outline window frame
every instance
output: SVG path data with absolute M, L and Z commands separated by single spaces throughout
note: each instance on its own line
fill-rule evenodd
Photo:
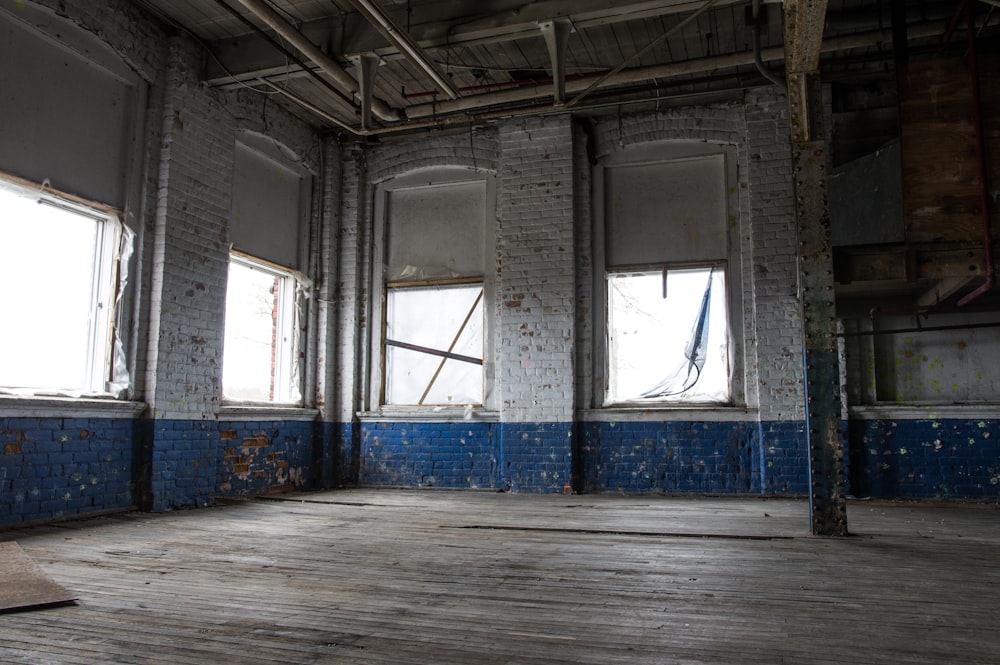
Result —
M 34 199 L 38 202 L 69 214 L 90 219 L 97 223 L 92 260 L 93 266 L 88 307 L 88 324 L 85 357 L 78 359 L 83 369 L 84 385 L 34 386 L 2 385 L 0 392 L 22 395 L 86 397 L 122 397 L 132 388 L 125 359 L 126 349 L 120 335 L 125 315 L 123 303 L 127 286 L 128 263 L 133 250 L 134 234 L 121 222 L 121 212 L 112 207 L 51 189 L 47 182 L 40 185 L 0 172 L 0 187 L 13 191 L 16 195 Z
M 304 403 L 304 364 L 300 352 L 304 347 L 304 336 L 301 332 L 302 327 L 305 283 L 296 271 L 235 250 L 230 250 L 227 272 L 227 284 L 226 305 L 224 316 L 222 360 L 222 380 L 221 385 L 223 405 L 230 406 L 302 407 Z M 270 275 L 278 280 L 279 288 L 276 305 L 278 312 L 273 330 L 276 339 L 272 344 L 272 398 L 268 400 L 254 400 L 228 396 L 225 391 L 226 345 L 229 298 L 229 271 L 234 263 Z M 287 336 L 287 343 L 278 345 L 277 340 Z
M 740 246 L 741 242 L 740 226 L 743 222 L 740 208 L 736 146 L 703 142 L 662 141 L 627 148 L 601 156 L 593 169 L 593 231 L 591 239 L 593 259 L 592 282 L 592 357 L 589 405 L 591 409 L 608 411 L 616 409 L 652 411 L 702 410 L 717 409 L 729 410 L 747 408 L 744 324 Z M 724 264 L 727 294 L 727 331 L 729 342 L 730 402 L 643 400 L 613 401 L 609 399 L 610 368 L 608 274 L 669 267 L 678 268 Z M 725 255 L 708 259 L 653 262 L 640 265 L 608 266 L 606 256 L 606 230 L 610 220 L 606 219 L 606 169 L 615 167 L 652 166 L 659 163 L 720 155 L 724 161 L 726 226 L 727 230 Z
M 387 398 L 389 378 L 388 347 L 390 346 L 388 338 L 388 328 L 390 323 L 388 314 L 389 296 L 393 290 L 406 291 L 429 290 L 467 286 L 479 286 L 481 293 L 476 302 L 477 307 L 482 300 L 483 329 L 482 364 L 485 364 L 485 356 L 487 332 L 486 326 L 485 287 L 483 278 L 471 277 L 441 280 L 425 280 L 417 282 L 390 282 L 385 284 L 382 301 L 383 309 L 382 324 L 385 331 L 381 346 L 380 370 L 381 384 L 379 388 L 379 405 L 389 408 L 441 408 L 449 406 L 470 406 L 464 402 L 445 403 L 420 401 L 416 404 L 401 403 L 389 403 Z M 483 408 L 486 392 L 485 375 L 483 375 L 481 388 L 482 398 L 471 404 L 472 408 Z M 439 371 L 445 366 L 442 361 Z M 426 393 L 430 392 L 431 386 L 429 385 Z
M 493 305 L 495 301 L 496 269 L 490 258 L 495 256 L 495 221 L 496 199 L 494 178 L 491 173 L 462 167 L 434 167 L 405 173 L 376 184 L 373 189 L 373 229 L 371 250 L 372 262 L 370 297 L 365 313 L 369 321 L 378 321 L 372 326 L 368 343 L 365 382 L 361 407 L 362 413 L 406 417 L 465 417 L 468 405 L 443 406 L 435 404 L 407 405 L 385 403 L 385 354 L 387 293 L 389 288 L 430 288 L 465 283 L 481 283 L 483 291 L 483 403 L 471 406 L 481 416 L 495 411 L 497 390 L 494 357 L 497 346 L 498 323 Z M 418 279 L 410 281 L 388 281 L 386 273 L 390 195 L 395 191 L 425 187 L 456 185 L 464 183 L 481 183 L 485 189 L 483 217 L 484 269 L 482 275 L 434 279 Z
M 608 378 L 603 401 L 604 405 L 614 407 L 623 406 L 666 407 L 732 406 L 734 391 L 733 380 L 733 371 L 734 341 L 731 332 L 731 318 L 728 286 L 729 278 L 728 264 L 725 260 L 689 262 L 680 261 L 651 264 L 609 267 L 604 270 L 605 280 L 604 288 L 605 300 L 605 374 Z M 713 400 L 671 399 L 659 398 L 612 398 L 612 371 L 611 364 L 614 354 L 612 350 L 612 331 L 611 282 L 614 276 L 661 273 L 664 279 L 670 271 L 688 271 L 700 269 L 721 270 L 725 286 L 726 326 L 725 334 L 727 347 L 726 364 L 728 397 L 725 401 Z

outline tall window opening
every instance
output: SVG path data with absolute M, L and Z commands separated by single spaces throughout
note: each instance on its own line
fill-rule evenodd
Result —
M 0 386 L 11 392 L 37 393 L 50 391 L 75 394 L 118 394 L 128 383 L 124 361 L 116 363 L 115 358 L 125 358 L 120 344 L 116 344 L 115 323 L 124 270 L 119 270 L 130 254 L 132 237 L 114 214 L 61 197 L 44 188 L 33 188 L 0 179 L 0 279 L 5 286 L 5 323 L 0 328 Z
M 233 253 L 230 258 L 226 305 L 223 369 L 223 395 L 228 400 L 246 402 L 297 404 L 301 402 L 298 323 L 299 317 L 299 291 L 297 281 L 291 272 Z
M 595 275 L 595 288 L 604 301 L 594 322 L 605 344 L 595 353 L 596 403 L 601 406 L 658 404 L 727 405 L 734 402 L 734 374 L 737 347 L 731 325 L 732 301 L 730 227 L 737 219 L 731 216 L 726 155 L 716 147 L 658 145 L 613 155 L 599 169 L 599 215 L 596 252 L 605 269 Z
M 486 257 L 492 255 L 487 211 L 492 197 L 488 178 L 460 169 L 446 169 L 404 176 L 379 186 L 376 195 L 376 239 L 375 264 L 383 268 L 375 275 L 374 291 L 381 295 L 381 327 L 373 332 L 372 401 L 375 407 L 490 407 L 491 394 L 490 385 L 490 307 L 493 280 L 486 270 Z

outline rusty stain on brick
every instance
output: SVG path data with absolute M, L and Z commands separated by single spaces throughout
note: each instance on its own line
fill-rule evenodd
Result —
M 235 440 L 237 438 L 237 434 L 236 430 L 220 430 L 220 440 L 225 441 Z
M 23 446 L 21 440 L 16 442 L 4 444 L 4 455 L 13 455 L 22 453 Z
M 86 429 L 81 429 L 80 431 L 79 438 L 82 439 L 87 439 L 90 435 L 90 431 Z
M 233 464 L 233 474 L 245 474 L 249 473 L 249 465 L 244 463 Z
M 268 475 L 267 471 L 261 470 L 257 470 L 252 473 L 254 478 L 266 478 Z
M 286 469 L 290 466 L 288 461 L 283 460 L 279 461 L 278 461 L 276 465 L 278 469 Z
M 256 447 L 267 447 L 271 445 L 270 440 L 265 435 L 261 434 L 261 435 L 252 436 L 244 438 L 242 444 L 243 448 Z

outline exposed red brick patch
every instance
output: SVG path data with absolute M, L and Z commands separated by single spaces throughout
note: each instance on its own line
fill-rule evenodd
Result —
M 8 443 L 4 445 L 4 455 L 13 455 L 22 453 L 22 443 L 18 441 L 13 443 Z
M 235 440 L 237 438 L 237 434 L 236 430 L 220 430 L 220 440 L 225 441 Z
M 257 448 L 270 446 L 271 444 L 270 439 L 263 435 L 262 435 L 248 437 L 243 439 L 242 445 L 244 448 L 253 447 L 257 447 Z

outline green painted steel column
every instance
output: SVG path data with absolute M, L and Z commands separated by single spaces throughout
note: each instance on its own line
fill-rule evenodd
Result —
M 827 0 L 785 0 L 783 4 L 786 73 L 790 114 L 795 205 L 799 247 L 798 256 L 799 297 L 803 324 L 803 347 L 806 406 L 806 426 L 809 454 L 811 529 L 814 535 L 842 536 L 847 534 L 846 504 L 844 492 L 843 443 L 841 431 L 841 410 L 832 249 L 826 191 L 826 151 L 819 67 Z
M 792 141 L 795 207 L 799 246 L 798 253 L 799 296 L 803 324 L 807 438 L 809 454 L 811 529 L 814 535 L 839 536 L 847 534 L 846 504 L 844 492 L 843 442 L 841 420 L 842 412 L 835 304 L 832 248 L 826 190 L 826 145 L 822 128 L 822 97 L 818 73 L 791 73 L 787 73 Z

